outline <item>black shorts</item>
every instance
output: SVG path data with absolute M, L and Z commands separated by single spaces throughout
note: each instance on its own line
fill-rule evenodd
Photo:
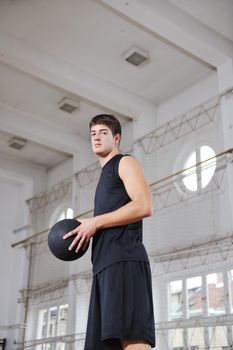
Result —
M 140 340 L 148 342 L 153 348 L 155 345 L 155 331 L 153 307 L 151 277 L 150 265 L 146 262 L 136 261 L 123 261 L 109 266 L 94 276 L 93 281 L 90 301 L 86 339 L 84 350 L 101 350 L 114 349 L 118 350 L 122 349 L 120 340 Z

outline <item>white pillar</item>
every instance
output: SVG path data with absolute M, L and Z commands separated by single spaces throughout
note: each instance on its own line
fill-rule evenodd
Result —
M 224 94 L 221 99 L 221 120 L 222 124 L 223 144 L 224 150 L 233 149 L 233 59 L 232 59 L 225 62 L 222 66 L 218 67 L 218 72 L 219 88 L 220 94 Z M 233 176 L 233 163 L 229 163 L 226 170 L 227 181 L 229 202 L 229 210 L 231 221 L 229 229 L 233 229 L 233 180 L 232 182 Z M 224 92 L 228 91 L 228 93 Z
M 72 207 L 74 215 L 75 216 L 76 216 L 80 213 L 79 196 L 79 186 L 77 177 L 74 175 L 72 179 Z
M 155 105 L 149 105 L 151 106 L 146 109 L 145 109 L 143 113 L 142 113 L 136 117 L 135 117 L 133 126 L 134 130 L 134 139 L 136 139 L 140 138 L 149 133 L 156 128 L 157 116 L 157 106 Z
M 73 280 L 71 280 L 69 281 L 68 290 L 68 306 L 69 304 L 67 319 L 67 324 L 66 333 L 67 335 L 71 335 L 75 334 L 76 330 L 76 318 L 77 298 L 77 294 Z M 72 343 L 72 342 L 67 345 L 66 344 L 66 349 L 69 350 L 74 350 L 76 345 L 75 346 L 75 342 Z

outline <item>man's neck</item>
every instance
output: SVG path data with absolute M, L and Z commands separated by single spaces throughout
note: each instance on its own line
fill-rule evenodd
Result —
M 103 156 L 99 156 L 99 157 L 100 162 L 102 169 L 104 165 L 112 158 L 116 155 L 120 153 L 119 150 L 115 150 L 111 152 L 107 155 Z

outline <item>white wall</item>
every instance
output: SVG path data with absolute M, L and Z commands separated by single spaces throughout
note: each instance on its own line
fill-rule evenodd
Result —
M 17 301 L 20 296 L 19 290 L 25 286 L 27 275 L 27 263 L 24 249 L 11 248 L 11 245 L 15 238 L 13 232 L 16 220 L 20 212 L 21 204 L 21 193 L 22 189 L 21 186 L 0 182 L 0 205 L 1 211 L 0 218 L 1 234 L 0 257 L 0 267 L 1 285 L 0 292 L 1 296 L 0 309 L 0 338 L 6 337 L 8 343 L 7 348 L 9 349 L 13 348 L 13 343 L 18 329 L 17 325 L 22 323 L 24 311 L 22 305 L 19 305 Z M 13 325 L 13 329 L 9 328 Z
M 207 239 L 214 234 L 224 235 L 227 231 L 232 230 L 228 192 L 228 182 L 225 178 L 219 191 L 214 191 L 191 200 L 154 212 L 153 216 L 144 221 L 144 242 L 150 254 L 171 250 L 180 245 L 186 245 L 201 239 Z M 186 157 L 192 149 L 198 145 L 205 144 L 210 145 L 218 153 L 224 150 L 224 146 L 221 120 L 221 111 L 218 111 L 216 122 L 203 127 L 180 138 L 169 145 L 152 152 L 145 154 L 140 144 L 134 145 L 135 156 L 139 158 L 144 168 L 149 184 L 182 169 Z M 146 112 L 135 121 L 124 127 L 123 137 L 127 140 L 122 143 L 122 148 L 128 147 L 137 134 L 140 138 L 145 134 L 183 114 L 217 94 L 217 85 L 216 74 L 214 73 L 197 83 L 162 103 L 156 108 Z M 23 271 L 26 272 L 23 260 L 24 256 L 23 248 L 10 250 L 10 244 L 14 222 L 19 222 L 20 216 L 18 210 L 20 206 L 18 198 L 22 201 L 23 196 L 20 188 L 0 185 L 4 195 L 0 198 L 4 211 L 13 210 L 14 221 L 9 214 L 4 214 L 3 219 L 4 236 L 3 241 L 9 251 L 9 264 L 5 276 L 11 276 L 10 280 L 4 277 L 6 303 L 1 307 L 5 316 L 11 309 L 11 302 L 9 298 L 11 288 L 10 281 L 13 280 L 15 291 L 12 297 L 15 302 L 18 289 L 23 285 L 25 289 L 25 280 L 22 276 Z M 33 258 L 32 271 L 32 286 L 38 286 L 60 280 L 69 280 L 71 276 L 91 270 L 90 257 L 90 251 L 79 261 L 68 263 L 64 263 L 55 259 L 48 251 L 45 232 L 39 241 Z M 38 232 L 49 227 L 54 212 L 65 205 L 71 206 L 75 199 L 79 214 L 92 208 L 96 181 L 85 186 L 79 187 L 76 183 L 75 193 L 70 192 L 63 198 L 48 205 L 31 215 L 34 232 Z M 80 169 L 80 164 L 90 165 L 96 159 L 87 151 L 88 156 L 80 154 L 52 169 L 47 174 L 41 169 L 33 174 L 32 179 L 38 181 L 34 186 L 34 195 L 42 190 L 49 191 L 54 184 L 70 176 Z M 78 334 L 85 331 L 89 293 L 89 289 L 80 291 L 76 290 L 77 306 L 74 329 Z M 155 306 L 160 301 L 166 311 L 166 294 L 164 290 L 166 283 L 159 284 L 155 278 L 154 288 Z M 38 309 L 45 307 L 42 296 L 36 307 L 32 307 L 28 316 L 33 318 L 35 325 Z M 70 298 L 69 294 L 65 294 L 55 303 L 64 302 L 69 302 Z M 12 267 L 14 259 L 19 259 L 16 272 Z M 12 322 L 17 322 L 13 318 L 1 321 L 8 325 Z M 27 339 L 32 339 L 35 334 L 33 330 L 31 335 L 28 329 Z M 9 236 L 5 236 L 5 230 L 9 231 Z M 5 260 L 5 248 L 1 245 L 4 255 Z M 157 198 L 155 193 L 155 207 Z M 7 201 L 2 200 L 7 196 Z M 51 300 L 51 305 L 56 301 Z

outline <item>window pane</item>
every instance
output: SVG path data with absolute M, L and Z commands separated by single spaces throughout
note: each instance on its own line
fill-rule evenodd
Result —
M 210 348 L 213 348 L 217 350 L 222 350 L 222 347 L 230 345 L 229 343 L 228 345 L 227 335 L 227 331 L 226 327 L 222 326 L 219 326 L 215 327 L 210 327 Z
M 216 162 L 215 153 L 211 147 L 207 146 L 202 146 L 200 150 L 200 158 L 202 162 L 210 158 L 215 157 L 201 165 L 201 182 L 202 188 L 206 187 L 211 180 L 214 174 L 216 167 Z
M 233 270 L 231 270 L 230 273 L 230 285 L 231 299 L 231 311 L 233 314 Z
M 65 350 L 65 345 L 67 344 L 60 342 L 58 342 L 56 346 L 56 350 Z
M 177 328 L 178 329 L 173 329 L 169 331 L 169 349 L 179 350 L 176 348 L 182 349 L 183 347 L 183 329 L 179 329 Z
M 47 310 L 45 309 L 39 311 L 38 323 L 37 334 L 37 339 L 45 338 L 46 336 L 47 320 Z
M 188 330 L 189 342 L 189 346 L 190 350 L 204 349 L 205 347 L 204 329 L 205 328 L 201 328 L 197 327 L 198 328 L 191 328 Z
M 66 211 L 66 218 L 71 218 L 72 220 L 73 216 L 73 210 L 70 208 L 69 207 Z
M 64 210 L 58 217 L 57 221 L 59 221 L 65 219 L 65 214 L 66 214 Z
M 223 277 L 222 273 L 213 273 L 207 275 L 207 279 L 208 297 L 209 303 L 208 307 L 209 315 L 217 315 L 222 314 L 225 312 L 224 303 L 224 290 Z
M 68 305 L 67 304 L 65 305 L 61 305 L 59 309 L 59 315 L 58 322 L 57 335 L 64 335 L 66 334 L 67 318 L 68 309 Z
M 176 280 L 178 281 L 173 281 L 169 283 L 169 319 L 172 320 L 182 318 L 182 280 Z
M 55 337 L 56 335 L 57 318 L 58 308 L 56 307 L 51 307 L 49 310 L 48 326 L 47 333 L 47 337 Z
M 184 184 L 188 190 L 189 189 L 191 191 L 197 191 L 197 178 L 196 167 L 192 167 L 191 169 L 185 171 L 184 174 L 185 176 L 183 180 Z M 184 166 L 185 169 L 190 167 L 196 164 L 196 152 L 194 151 L 189 157 L 187 161 Z
M 55 350 L 56 346 L 56 343 L 47 343 L 49 344 L 45 344 L 44 347 L 45 350 Z
M 189 317 L 193 317 L 197 316 L 202 315 L 203 308 L 202 301 L 203 292 L 202 289 L 202 277 L 200 276 L 199 276 L 187 279 L 187 285 L 188 303 L 188 307 Z

